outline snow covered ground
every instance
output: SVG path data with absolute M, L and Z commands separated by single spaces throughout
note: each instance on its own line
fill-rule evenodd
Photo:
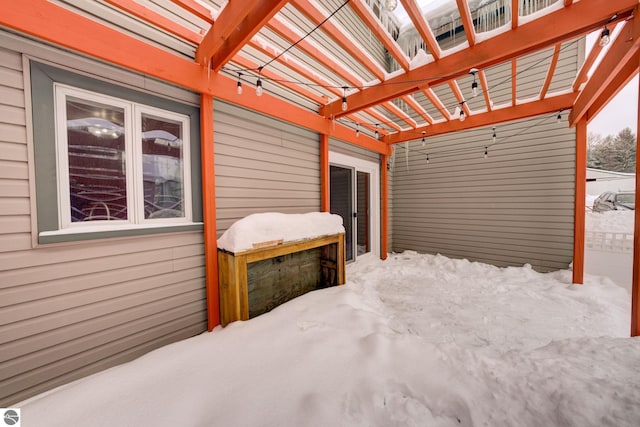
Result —
M 633 254 L 631 250 L 623 251 L 612 251 L 605 248 L 591 247 L 589 239 L 594 238 L 594 233 L 618 233 L 617 239 L 624 237 L 619 233 L 627 234 L 627 247 L 632 248 L 632 244 L 634 225 L 634 211 L 612 211 L 602 213 L 587 211 L 585 221 L 586 236 L 585 259 L 585 272 L 589 274 L 608 277 L 619 285 L 631 291 Z
M 640 426 L 640 338 L 628 339 L 631 300 L 627 291 L 607 279 L 588 276 L 584 286 L 572 286 L 570 271 L 542 274 L 526 267 L 501 268 L 443 257 L 406 252 L 381 261 L 367 255 L 348 267 L 347 285 L 308 293 L 250 321 L 236 323 L 154 351 L 136 360 L 73 383 L 20 404 L 24 426 L 259 426 Z

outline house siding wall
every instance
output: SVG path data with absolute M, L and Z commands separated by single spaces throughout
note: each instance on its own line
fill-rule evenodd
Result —
M 224 102 L 216 101 L 214 105 L 214 139 L 216 186 L 217 230 L 219 236 L 234 222 L 250 214 L 266 212 L 299 213 L 314 212 L 320 211 L 319 134 L 283 122 Z
M 572 259 L 573 241 L 575 154 L 575 132 L 564 123 L 557 124 L 553 115 L 497 125 L 498 143 L 489 148 L 489 158 L 483 159 L 484 147 L 491 142 L 491 127 L 431 138 L 424 149 L 419 141 L 409 144 L 409 165 L 407 170 L 404 159 L 404 147 L 398 147 L 396 161 L 393 170 L 393 247 L 395 251 L 411 250 L 485 262 L 500 266 L 529 264 L 541 271 L 567 268 Z M 430 154 L 430 164 L 426 163 L 426 152 Z
M 0 31 L 0 125 L 0 407 L 6 407 L 31 396 L 84 376 L 135 358 L 151 350 L 206 330 L 205 280 L 203 236 L 201 231 L 94 240 L 78 243 L 35 245 L 34 185 L 29 136 L 29 97 L 25 93 L 23 53 L 42 61 L 49 61 L 96 76 L 108 76 L 113 82 L 185 102 L 196 102 L 199 98 L 194 94 L 11 35 Z

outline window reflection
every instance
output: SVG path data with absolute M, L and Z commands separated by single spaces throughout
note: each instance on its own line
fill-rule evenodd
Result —
M 185 216 L 183 198 L 184 189 L 183 176 L 183 158 L 182 127 L 181 123 L 148 115 L 142 113 L 142 141 L 143 163 L 144 209 L 146 219 L 155 218 L 173 218 Z
M 67 119 L 67 134 L 69 173 L 69 182 L 71 222 L 105 220 L 127 220 L 127 201 L 124 123 L 124 110 L 99 103 L 67 97 L 66 107 Z

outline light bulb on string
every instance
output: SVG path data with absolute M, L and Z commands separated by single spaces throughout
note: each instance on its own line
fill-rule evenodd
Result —
M 398 0 L 385 0 L 385 1 L 384 5 L 386 10 L 390 12 L 394 11 L 397 7 L 398 2 L 396 1 Z
M 375 139 L 377 140 L 379 139 L 378 124 L 375 124 Z
M 476 97 L 478 94 L 478 83 L 476 79 L 476 75 L 479 70 L 475 68 L 472 68 L 469 72 L 473 77 L 473 81 L 471 86 L 472 92 L 473 97 Z
M 426 131 L 422 131 L 422 146 L 424 147 L 426 145 L 426 141 L 425 137 Z
M 359 137 L 360 133 L 359 127 L 359 123 L 356 123 L 356 137 Z
M 486 160 L 488 156 L 488 146 L 485 146 L 484 157 Z
M 460 109 L 459 120 L 461 122 L 463 122 L 466 118 L 465 113 L 463 109 Z
M 348 107 L 347 102 L 346 93 L 347 87 L 343 87 L 343 92 L 342 103 L 341 107 L 342 111 L 346 111 Z
M 493 127 L 492 143 L 495 144 L 496 142 L 497 135 L 496 132 L 496 127 Z
M 256 85 L 256 96 L 260 97 L 263 93 L 263 89 L 261 77 L 261 72 L 263 67 L 262 66 L 258 68 L 258 79 Z
M 237 94 L 240 95 L 242 94 L 243 90 L 241 79 L 242 73 L 238 73 L 237 90 Z
M 601 33 L 599 44 L 602 48 L 603 47 L 609 44 L 610 40 L 610 30 L 605 26 Z
M 426 163 L 429 164 L 429 155 L 427 152 L 426 157 Z
M 556 118 L 558 123 L 561 123 L 562 119 L 562 111 L 564 110 L 560 110 L 557 116 L 557 118 Z

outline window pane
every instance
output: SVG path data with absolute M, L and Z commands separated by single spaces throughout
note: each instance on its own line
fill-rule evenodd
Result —
M 127 220 L 127 202 L 124 121 L 124 110 L 120 108 L 68 96 L 66 101 L 69 174 L 71 222 L 103 220 Z
M 182 137 L 182 126 L 181 122 L 151 116 L 146 114 L 142 114 L 142 135 L 144 204 L 145 218 L 179 218 L 185 216 L 184 209 L 183 156 Z

